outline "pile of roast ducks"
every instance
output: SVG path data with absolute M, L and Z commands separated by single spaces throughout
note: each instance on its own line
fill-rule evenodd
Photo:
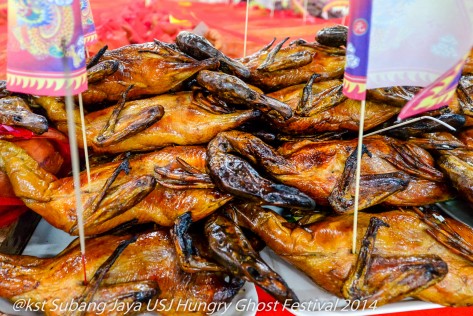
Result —
M 233 60 L 214 48 L 206 39 L 189 32 L 181 32 L 174 43 L 155 42 L 126 46 L 112 51 L 105 48 L 87 62 L 89 88 L 84 94 L 86 136 L 91 160 L 90 183 L 84 171 L 80 175 L 86 243 L 86 271 L 89 282 L 84 282 L 79 245 L 76 241 L 52 259 L 0 254 L 0 296 L 15 301 L 22 299 L 42 303 L 47 315 L 89 315 L 96 311 L 57 311 L 57 301 L 107 305 L 104 315 L 121 315 L 114 307 L 118 302 L 133 303 L 173 302 L 161 314 L 180 314 L 178 301 L 203 306 L 231 301 L 246 281 L 255 283 L 281 302 L 299 302 L 295 293 L 258 255 L 264 245 L 312 279 L 315 284 L 341 298 L 381 305 L 411 297 L 448 306 L 473 306 L 473 229 L 443 214 L 434 204 L 456 198 L 473 203 L 473 94 L 473 59 L 468 60 L 453 102 L 430 114 L 458 129 L 454 134 L 434 121 L 423 121 L 364 138 L 356 253 L 352 252 L 355 170 L 360 103 L 341 94 L 345 60 L 346 29 L 336 26 L 321 30 L 313 43 L 300 40 L 274 45 L 274 41 L 251 56 Z M 57 177 L 17 143 L 6 138 L 0 140 L 0 170 L 9 181 L 0 190 L 8 190 L 52 225 L 74 236 L 78 231 L 72 176 Z M 66 103 L 60 98 L 16 94 L 1 90 L 0 124 L 22 127 L 41 135 L 51 126 L 67 135 Z M 420 89 L 416 87 L 390 87 L 367 92 L 365 131 L 373 131 L 392 125 L 403 105 Z M 78 144 L 83 142 L 77 106 L 76 113 Z M 203 307 L 196 314 L 208 312 Z

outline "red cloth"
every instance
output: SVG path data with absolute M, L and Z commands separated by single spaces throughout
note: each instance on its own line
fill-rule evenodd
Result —
M 67 139 L 63 134 L 56 130 L 51 128 L 45 133 L 41 135 L 36 135 L 30 131 L 23 128 L 12 127 L 0 124 L 0 136 L 7 136 L 7 140 L 15 141 L 16 140 L 23 140 L 35 138 L 47 139 L 50 140 L 53 145 L 55 150 L 59 153 L 64 160 L 62 164 L 61 169 L 58 174 L 60 175 L 64 175 L 69 172 L 71 167 L 69 143 Z M 12 223 L 22 214 L 28 209 L 26 207 L 20 198 L 0 196 L 0 228 L 7 226 Z

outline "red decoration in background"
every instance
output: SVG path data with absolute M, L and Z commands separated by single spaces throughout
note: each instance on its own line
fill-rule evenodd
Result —
M 0 228 L 7 226 L 11 224 L 17 220 L 20 216 L 28 210 L 27 206 L 22 205 L 24 206 L 18 206 L 12 207 L 14 206 L 4 207 L 0 206 Z M 0 198 L 0 204 L 2 199 L 3 198 Z
M 446 308 L 424 310 L 414 311 L 409 311 L 397 313 L 383 314 L 389 316 L 438 316 L 440 313 L 444 316 L 471 316 L 473 312 L 473 307 L 444 307 Z M 256 316 L 292 316 L 292 314 L 286 310 L 283 310 L 282 305 L 278 304 L 276 311 L 265 311 L 257 312 Z M 263 290 L 260 287 L 256 286 L 258 297 L 259 302 L 266 302 L 264 303 L 274 302 L 273 298 Z M 330 313 L 321 313 L 320 316 L 330 316 Z M 313 316 L 319 316 L 319 314 L 314 311 Z
M 34 138 L 50 140 L 56 151 L 60 154 L 64 161 L 58 174 L 62 176 L 66 175 L 71 170 L 70 153 L 69 144 L 67 138 L 63 134 L 56 130 L 51 128 L 45 133 L 41 135 L 36 135 L 30 131 L 23 128 L 14 127 L 0 124 L 0 136 L 4 136 L 4 138 L 10 141 L 31 139 Z M 0 228 L 8 225 L 12 223 L 28 209 L 24 204 L 21 199 L 14 197 L 0 197 Z
M 183 18 L 173 19 L 167 6 L 155 6 L 145 7 L 144 1 L 141 2 L 133 2 L 123 7 L 119 15 L 106 12 L 99 14 L 94 13 L 97 17 L 97 31 L 99 42 L 102 46 L 106 44 L 110 48 L 114 48 L 130 44 L 139 43 L 150 42 L 156 39 L 166 42 L 173 42 L 178 33 L 183 30 L 190 30 L 197 24 Z M 92 3 L 92 8 L 94 11 L 94 3 Z
M 7 135 L 15 138 L 22 139 L 31 139 L 34 135 L 34 133 L 26 129 L 17 127 L 14 127 L 6 125 L 0 124 L 0 136 L 4 136 Z

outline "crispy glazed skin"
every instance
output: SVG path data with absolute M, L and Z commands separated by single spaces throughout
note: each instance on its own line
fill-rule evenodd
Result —
M 40 115 L 33 113 L 24 100 L 19 97 L 13 96 L 9 96 L 0 98 L 0 124 L 12 126 L 21 127 L 29 130 L 36 134 L 41 134 L 45 133 L 48 129 L 48 123 L 46 118 Z
M 197 61 L 171 48 L 163 43 L 157 41 L 152 43 L 136 44 L 128 45 L 114 50 L 108 51 L 99 59 L 98 64 L 88 70 L 88 77 L 89 81 L 88 90 L 82 93 L 84 104 L 91 104 L 119 100 L 123 92 L 131 85 L 134 85 L 128 94 L 128 99 L 135 99 L 145 95 L 160 94 L 167 92 L 180 86 L 184 80 L 188 79 L 199 71 L 205 69 L 215 69 L 219 62 L 215 59 L 209 59 L 202 61 Z
M 228 283 L 224 282 L 225 274 L 212 272 L 199 272 L 192 274 L 187 273 L 179 268 L 173 243 L 167 229 L 139 235 L 136 241 L 128 245 L 111 267 L 96 291 L 86 302 L 102 302 L 110 304 L 103 315 L 124 315 L 113 305 L 117 302 L 127 302 L 137 307 L 141 298 L 144 311 L 154 306 L 156 299 L 161 300 L 170 311 L 162 313 L 166 315 L 184 315 L 184 308 L 177 309 L 179 301 L 193 303 L 204 302 L 204 303 L 229 301 L 235 295 L 242 283 Z M 0 286 L 0 296 L 14 300 L 25 299 L 40 303 L 45 302 L 46 315 L 67 315 L 64 310 L 59 310 L 58 305 L 63 301 L 63 309 L 67 309 L 65 304 L 74 300 L 78 302 L 94 286 L 87 287 L 83 285 L 83 274 L 80 251 L 78 242 L 74 242 L 56 257 L 45 259 L 26 256 L 10 256 L 0 254 L 0 275 L 2 279 Z M 87 276 L 89 281 L 94 282 L 92 278 L 101 265 L 107 260 L 122 242 L 133 237 L 132 236 L 105 236 L 87 240 L 86 248 Z M 191 315 L 205 314 L 204 309 Z M 101 314 L 99 309 L 94 313 L 87 313 L 87 315 Z
M 243 64 L 250 69 L 250 76 L 248 82 L 259 87 L 265 91 L 275 91 L 289 86 L 307 82 L 314 73 L 320 75 L 319 80 L 323 80 L 339 78 L 343 75 L 345 63 L 345 49 L 330 47 L 321 45 L 316 43 L 297 43 L 287 47 L 282 48 L 277 52 L 277 46 L 271 50 L 269 46 L 250 56 L 240 59 Z M 273 55 L 273 60 L 269 63 L 265 63 L 269 55 Z
M 469 129 L 463 131 L 458 134 L 458 138 L 464 143 L 466 148 L 472 150 L 473 150 L 473 128 L 469 128 Z
M 312 134 L 316 132 L 333 131 L 337 131 L 346 129 L 355 131 L 359 129 L 360 102 L 341 96 L 342 81 L 338 80 L 330 80 L 313 84 L 312 88 L 313 98 L 313 106 L 307 109 L 307 113 L 298 115 L 298 108 L 303 94 L 304 84 L 296 85 L 268 94 L 271 97 L 288 104 L 296 114 L 291 118 L 285 121 L 270 121 L 270 123 L 283 133 L 292 134 Z M 366 103 L 365 120 L 364 129 L 368 130 L 388 120 L 400 111 L 400 108 L 386 103 L 376 102 L 368 100 Z
M 392 138 L 380 136 L 365 137 L 363 142 L 371 156 L 365 154 L 362 158 L 361 175 L 389 174 L 401 171 L 408 174 L 410 179 L 407 188 L 388 196 L 385 202 L 389 204 L 408 206 L 429 204 L 450 199 L 453 195 L 444 182 L 442 173 L 435 168 L 433 159 L 428 152 L 417 146 L 405 143 Z M 282 175 L 278 177 L 284 184 L 293 185 L 298 182 L 302 191 L 308 194 L 321 204 L 326 204 L 326 197 L 330 194 L 342 175 L 347 158 L 356 150 L 357 139 L 342 141 L 338 140 L 321 142 L 313 142 L 305 141 L 298 143 L 289 143 L 279 148 L 278 152 L 301 168 L 300 174 L 305 176 Z M 382 193 L 384 189 L 381 182 L 364 183 L 362 179 L 361 185 L 362 195 L 370 196 Z M 306 187 L 306 192 L 302 187 Z M 366 190 L 366 194 L 362 192 Z
M 469 151 L 456 150 L 458 151 L 451 151 L 456 153 L 442 155 L 437 161 L 440 167 L 448 176 L 453 184 L 454 187 L 459 191 L 461 196 L 465 198 L 470 202 L 473 203 L 473 151 L 469 150 Z M 448 153 L 450 151 L 444 151 L 444 153 Z
M 222 175 L 241 172 L 252 167 L 245 161 L 240 161 L 231 153 L 236 153 L 262 168 L 270 176 L 287 185 L 298 189 L 320 204 L 327 205 L 328 201 L 337 210 L 353 210 L 353 196 L 357 140 L 340 140 L 313 142 L 305 141 L 286 143 L 276 150 L 251 134 L 237 131 L 222 132 L 208 144 L 208 168 L 214 182 L 220 187 L 234 194 L 245 194 L 243 185 L 235 185 L 236 180 Z M 434 161 L 428 152 L 419 147 L 387 137 L 372 136 L 363 139 L 368 153 L 363 155 L 361 173 L 360 209 L 382 202 L 397 205 L 425 205 L 452 198 L 451 192 L 443 181 L 444 175 L 434 167 Z M 257 185 L 253 178 L 248 177 L 246 181 L 239 179 L 243 183 L 251 183 Z
M 56 150 L 49 140 L 36 138 L 34 139 L 15 141 L 15 144 L 24 149 L 34 160 L 38 162 L 41 167 L 54 174 L 57 174 L 63 165 L 64 160 L 60 154 Z M 7 175 L 2 171 L 0 171 L 0 200 L 3 198 L 12 198 L 16 197 L 13 188 Z M 11 210 L 19 209 L 17 205 L 12 206 L 8 205 L 0 205 L 0 213 Z
M 174 171 L 181 168 L 176 159 L 179 158 L 200 172 L 205 172 L 205 147 L 169 147 L 160 151 L 134 157 L 130 161 L 130 171 L 127 176 L 122 170 L 104 193 L 103 188 L 122 162 L 111 162 L 91 169 L 91 182 L 88 186 L 85 172 L 81 173 L 82 197 L 84 209 L 85 234 L 98 234 L 134 219 L 140 222 L 152 222 L 169 227 L 180 214 L 190 211 L 194 220 L 203 218 L 231 199 L 233 197 L 211 188 L 173 189 L 156 184 L 156 167 L 162 167 Z M 67 232 L 77 234 L 75 202 L 72 177 L 57 179 L 51 174 L 39 167 L 37 163 L 20 148 L 8 142 L 0 141 L 0 169 L 6 172 L 13 186 L 16 196 L 21 198 L 29 208 L 41 215 L 54 226 Z M 92 207 L 96 201 L 100 203 Z
M 357 249 L 360 249 L 362 239 L 367 229 L 371 217 L 377 217 L 390 227 L 380 227 L 374 239 L 370 240 L 369 246 L 371 258 L 360 262 L 364 268 L 358 279 L 360 290 L 352 299 L 378 300 L 377 306 L 404 298 L 392 296 L 411 286 L 412 293 L 406 293 L 423 300 L 444 305 L 463 306 L 473 305 L 473 273 L 472 254 L 473 231 L 468 227 L 451 219 L 447 220 L 449 229 L 459 234 L 460 239 L 447 239 L 453 235 L 443 235 L 444 231 L 429 227 L 415 212 L 399 210 L 374 214 L 362 213 L 358 214 Z M 289 262 L 309 276 L 315 283 L 331 293 L 340 297 L 347 297 L 345 281 L 349 282 L 358 255 L 351 253 L 352 242 L 353 216 L 346 214 L 334 217 L 329 217 L 304 228 L 290 225 L 283 218 L 272 212 L 252 206 L 240 208 L 238 218 L 248 227 L 262 238 L 269 247 L 285 260 Z M 458 255 L 460 247 L 455 243 L 459 240 L 465 243 L 467 256 Z M 403 280 L 395 279 L 403 273 L 416 273 L 417 276 Z M 438 242 L 435 238 L 443 241 Z
M 64 160 L 48 139 L 30 139 L 28 140 L 20 140 L 13 142 L 18 146 L 24 149 L 34 160 L 38 162 L 40 167 L 51 173 L 56 174 L 60 170 Z M 7 175 L 4 172 L 0 171 L 0 197 L 14 197 L 15 195 L 12 187 Z
M 465 144 L 452 134 L 448 132 L 436 132 L 432 133 L 425 133 L 419 137 L 407 137 L 408 142 L 416 145 L 428 150 L 435 150 L 463 148 L 465 147 Z
M 107 145 L 98 144 L 96 140 L 112 114 L 114 107 L 110 107 L 102 110 L 90 113 L 85 117 L 88 143 L 96 153 L 115 153 L 129 151 L 142 151 L 160 148 L 170 145 L 187 145 L 202 144 L 207 142 L 220 132 L 237 127 L 250 119 L 259 115 L 257 110 L 238 110 L 228 114 L 212 112 L 199 105 L 192 92 L 181 92 L 174 94 L 165 94 L 151 98 L 127 102 L 119 116 L 115 129 L 117 133 L 124 130 L 141 119 L 145 119 L 149 116 L 148 111 L 154 107 L 162 107 L 164 115 L 153 124 L 139 132 L 131 132 L 122 139 Z M 40 98 L 35 100 L 46 109 L 48 116 L 57 126 L 59 130 L 67 132 L 67 120 L 64 102 L 51 98 Z M 77 129 L 78 145 L 83 146 L 81 128 L 78 123 Z M 76 117 L 78 120 L 79 116 L 77 109 Z
M 473 203 L 473 129 L 470 128 L 458 133 L 458 139 L 462 141 L 463 147 L 454 148 L 449 150 L 440 150 L 441 155 L 437 160 L 437 162 L 440 167 L 449 178 L 455 188 L 459 191 L 460 195 L 471 203 Z

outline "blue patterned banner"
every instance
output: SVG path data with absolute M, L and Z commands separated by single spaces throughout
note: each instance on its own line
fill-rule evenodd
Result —
M 7 62 L 7 89 L 11 91 L 40 95 L 62 96 L 66 95 L 66 83 L 70 84 L 73 94 L 77 94 L 87 89 L 87 80 L 85 64 L 85 55 L 84 40 L 81 19 L 80 0 L 8 0 L 8 39 Z M 66 79 L 64 63 L 64 52 L 66 58 L 69 75 Z
M 95 25 L 89 0 L 80 0 L 81 9 L 82 23 L 83 33 L 85 44 L 86 45 L 92 44 L 93 43 L 97 41 L 97 35 Z
M 414 86 L 429 87 L 426 92 L 420 94 L 425 100 L 418 99 L 408 105 L 416 104 L 409 110 L 403 110 L 400 119 L 448 104 L 458 81 L 464 61 L 464 57 L 473 46 L 473 0 L 434 1 L 428 0 L 352 0 L 350 4 L 350 17 L 351 23 L 347 46 L 347 57 L 344 84 L 344 94 L 351 98 L 361 100 L 365 98 L 366 89 L 395 86 Z
M 352 99 L 359 100 L 365 99 L 368 67 L 368 57 L 370 41 L 370 32 L 372 0 L 352 0 L 350 3 L 350 21 L 346 53 L 346 63 L 343 92 L 346 96 Z

